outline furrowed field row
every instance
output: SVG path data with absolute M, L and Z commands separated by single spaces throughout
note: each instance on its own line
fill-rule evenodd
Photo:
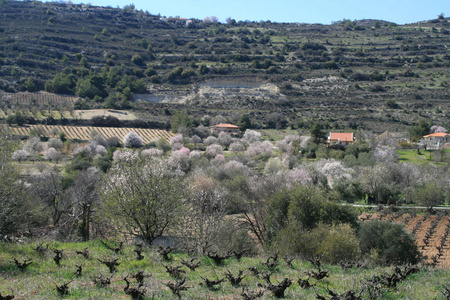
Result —
M 163 138 L 169 141 L 173 134 L 166 130 L 155 129 L 135 128 L 98 127 L 84 126 L 71 126 L 49 125 L 38 125 L 16 126 L 11 127 L 4 125 L 1 126 L 14 135 L 27 136 L 33 131 L 40 135 L 49 137 L 53 135 L 54 132 L 64 132 L 67 138 L 81 140 L 85 141 L 90 139 L 93 132 L 96 132 L 106 138 L 116 137 L 120 140 L 123 140 L 124 136 L 132 130 L 142 137 L 145 144 Z

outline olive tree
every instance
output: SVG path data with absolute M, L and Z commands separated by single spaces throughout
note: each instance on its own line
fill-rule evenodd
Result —
M 141 238 L 150 245 L 157 238 L 161 236 L 178 223 L 183 207 L 184 194 L 185 190 L 183 177 L 179 173 L 172 171 L 165 160 L 151 157 L 143 157 L 131 151 L 125 151 L 118 162 L 113 165 L 104 180 L 102 195 L 108 217 L 114 222 L 117 228 L 126 230 L 130 234 Z
M 362 223 L 361 227 L 358 233 L 362 254 L 369 254 L 374 251 L 377 251 L 380 263 L 388 265 L 395 264 L 405 264 L 409 263 L 414 264 L 420 262 L 420 253 L 412 235 L 408 233 L 402 224 L 397 224 L 384 221 L 368 221 Z
M 413 202 L 427 207 L 431 211 L 435 207 L 443 203 L 446 196 L 446 192 L 444 188 L 439 184 L 435 182 L 427 182 L 418 184 L 412 188 L 411 197 Z

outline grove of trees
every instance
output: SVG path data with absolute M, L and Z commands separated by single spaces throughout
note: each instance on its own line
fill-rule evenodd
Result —
M 419 253 L 412 237 L 399 225 L 384 224 L 377 221 L 360 223 L 357 210 L 346 203 L 375 201 L 380 204 L 420 204 L 431 208 L 448 201 L 448 169 L 431 164 L 423 165 L 399 162 L 394 150 L 382 144 L 369 145 L 364 143 L 349 146 L 344 150 L 327 149 L 319 142 L 320 134 L 315 138 L 291 135 L 275 143 L 262 139 L 261 133 L 247 129 L 241 137 L 222 135 L 200 137 L 194 132 L 191 137 L 179 133 L 169 141 L 160 140 L 144 145 L 139 137 L 131 131 L 122 143 L 109 141 L 95 134 L 86 145 L 76 148 L 69 154 L 66 150 L 67 144 L 56 138 L 43 142 L 38 138 L 31 138 L 21 146 L 5 134 L 1 135 L 0 201 L 1 206 L 0 231 L 1 236 L 27 231 L 33 232 L 51 224 L 54 238 L 85 241 L 102 236 L 134 237 L 148 244 L 163 236 L 169 236 L 188 252 L 203 254 L 244 250 L 252 254 L 262 250 L 307 258 L 321 257 L 325 262 L 338 263 L 343 260 L 353 261 L 378 254 L 375 262 L 383 264 L 419 261 Z M 17 169 L 32 154 L 50 160 L 48 164 L 36 163 L 37 172 L 21 178 Z

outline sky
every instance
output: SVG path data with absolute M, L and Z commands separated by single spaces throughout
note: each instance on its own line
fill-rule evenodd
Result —
M 220 22 L 224 22 L 229 17 L 237 21 L 241 20 L 283 22 L 314 23 L 330 24 L 335 21 L 346 19 L 352 20 L 373 19 L 388 21 L 400 24 L 405 24 L 434 19 L 441 13 L 450 17 L 450 0 L 329 0 L 223 0 L 219 1 L 213 0 L 162 0 L 156 1 L 150 0 L 90 0 L 90 2 L 84 1 L 71 1 L 75 3 L 89 3 L 95 6 L 103 6 L 122 7 L 133 3 L 137 9 L 147 11 L 152 14 L 160 14 L 167 17 L 176 16 L 187 18 L 203 19 L 208 16 L 218 17 Z

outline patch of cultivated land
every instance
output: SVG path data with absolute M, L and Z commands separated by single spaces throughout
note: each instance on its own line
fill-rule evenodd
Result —
M 352 290 L 357 294 L 361 293 L 362 299 L 369 299 L 367 283 L 370 278 L 392 274 L 395 269 L 387 267 L 356 267 L 344 268 L 334 265 L 322 265 L 319 270 L 326 272 L 328 276 L 320 280 L 309 278 L 308 282 L 314 286 L 310 288 L 302 288 L 298 280 L 306 280 L 309 272 L 319 272 L 310 262 L 296 258 L 290 269 L 282 258 L 278 258 L 278 266 L 271 268 L 266 266 L 267 257 L 244 257 L 239 261 L 234 257 L 224 260 L 221 265 L 215 265 L 212 259 L 205 256 L 189 256 L 184 253 L 175 252 L 168 255 L 169 260 L 164 260 L 154 249 L 144 247 L 142 252 L 143 260 L 137 260 L 133 245 L 126 245 L 120 253 L 115 254 L 97 240 L 83 243 L 64 243 L 49 241 L 40 245 L 44 249 L 40 254 L 35 250 L 39 243 L 0 244 L 0 294 L 5 295 L 14 294 L 16 299 L 131 299 L 124 292 L 126 285 L 123 278 L 127 276 L 131 287 L 139 286 L 133 275 L 142 270 L 146 276 L 143 280 L 142 287 L 146 292 L 146 299 L 178 299 L 167 286 L 168 283 L 174 283 L 178 280 L 167 273 L 165 266 L 181 267 L 181 278 L 185 279 L 184 286 L 188 288 L 180 292 L 182 299 L 257 299 L 242 297 L 243 291 L 250 292 L 264 291 L 264 295 L 258 299 L 276 299 L 272 292 L 266 289 L 268 282 L 262 277 L 270 272 L 270 281 L 274 286 L 285 280 L 292 280 L 284 293 L 285 299 L 316 299 L 317 294 L 329 299 L 329 291 L 342 294 Z M 448 283 L 449 270 L 421 268 L 418 272 L 407 276 L 394 287 L 388 288 L 382 285 L 380 299 L 442 299 L 443 286 Z M 13 261 L 14 257 L 20 262 L 31 258 L 31 264 L 25 271 L 20 271 Z M 115 260 L 120 264 L 112 275 L 106 266 L 99 261 Z M 227 272 L 236 277 L 241 270 L 243 280 L 234 287 L 226 277 Z M 68 295 L 61 297 L 56 290 L 56 286 L 68 282 Z M 63 258 L 59 266 L 54 262 L 54 249 L 63 250 Z M 183 260 L 189 261 L 192 259 L 200 265 L 193 271 L 182 265 Z M 102 286 L 93 282 L 101 277 L 110 279 L 110 284 Z M 206 278 L 212 281 L 225 279 L 213 287 L 207 287 L 205 283 Z M 256 277 L 248 268 L 255 268 L 263 274 Z M 88 258 L 76 253 L 84 249 L 90 253 Z M 80 276 L 76 274 L 77 266 L 81 266 L 82 270 Z
M 72 113 L 73 117 L 73 118 L 85 120 L 89 120 L 93 118 L 94 117 L 101 116 L 108 117 L 106 116 L 111 116 L 115 117 L 120 120 L 134 120 L 138 118 L 132 113 L 132 112 L 120 110 L 102 109 L 92 109 L 90 110 L 76 110 Z
M 131 131 L 133 131 L 139 135 L 143 139 L 144 143 L 149 143 L 157 140 L 161 138 L 168 140 L 175 135 L 171 132 L 166 130 L 141 128 L 128 128 L 106 127 L 80 126 L 45 125 L 37 125 L 15 126 L 10 127 L 3 125 L 1 126 L 14 135 L 23 136 L 29 136 L 32 131 L 40 134 L 38 135 L 49 137 L 56 136 L 63 131 L 68 139 L 85 141 L 90 140 L 93 132 L 100 134 L 106 139 L 113 137 L 117 137 L 121 142 L 125 136 Z

